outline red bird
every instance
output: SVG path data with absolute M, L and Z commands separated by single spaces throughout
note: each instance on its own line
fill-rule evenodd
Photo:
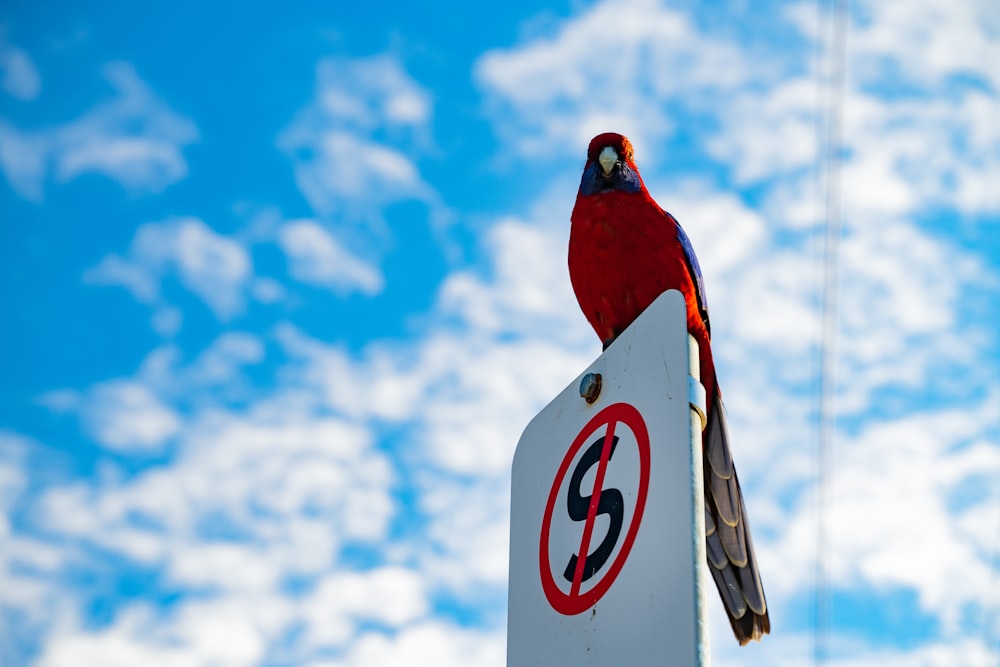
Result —
M 672 288 L 680 291 L 686 302 L 688 330 L 699 343 L 701 380 L 708 396 L 707 426 L 703 434 L 707 559 L 735 635 L 741 645 L 769 633 L 770 624 L 744 505 L 729 446 L 726 419 L 711 352 L 709 316 L 702 275 L 693 247 L 679 223 L 651 198 L 633 161 L 633 148 L 626 136 L 607 132 L 594 138 L 589 145 L 586 164 L 572 215 L 568 259 L 571 282 L 582 310 L 606 348 L 663 292 Z

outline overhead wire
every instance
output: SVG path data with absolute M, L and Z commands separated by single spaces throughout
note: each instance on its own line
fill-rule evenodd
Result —
M 829 491 L 832 479 L 832 450 L 834 446 L 836 421 L 834 406 L 836 386 L 836 347 L 838 328 L 838 304 L 842 201 L 840 185 L 846 74 L 846 51 L 848 8 L 846 0 L 834 0 L 830 20 L 832 24 L 827 48 L 823 49 L 825 38 L 823 0 L 817 0 L 817 32 L 818 48 L 825 52 L 826 58 L 818 57 L 816 63 L 819 89 L 824 91 L 827 100 L 825 125 L 817 119 L 817 145 L 822 151 L 823 173 L 822 186 L 825 232 L 823 250 L 821 294 L 821 323 L 818 380 L 818 409 L 816 465 L 816 521 L 813 662 L 818 666 L 825 663 L 829 655 L 828 643 L 831 609 L 829 590 L 829 555 L 832 547 L 829 528 Z

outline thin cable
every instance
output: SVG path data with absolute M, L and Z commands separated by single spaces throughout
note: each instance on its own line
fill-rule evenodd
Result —
M 812 640 L 813 665 L 819 667 L 823 661 L 823 640 L 826 617 L 824 611 L 826 607 L 825 558 L 826 530 L 826 501 L 824 487 L 823 461 L 826 444 L 823 437 L 824 391 L 824 374 L 826 349 L 825 326 L 825 314 L 820 324 L 819 343 L 813 361 L 817 382 L 814 398 L 814 412 L 817 416 L 815 438 L 816 528 L 814 550 Z M 827 196 L 826 183 L 829 165 L 825 159 L 829 153 L 828 114 L 822 111 L 829 109 L 830 89 L 828 57 L 830 53 L 825 18 L 825 0 L 817 0 L 814 64 L 816 71 L 815 102 L 816 115 L 815 120 L 816 162 L 814 185 L 817 209 L 824 208 Z M 823 314 L 827 304 L 825 287 L 827 276 L 825 270 L 829 244 L 824 240 L 823 250 L 824 256 L 817 262 L 818 306 Z
M 830 620 L 830 609 L 827 560 L 830 547 L 828 519 L 828 498 L 832 475 L 832 450 L 834 443 L 836 419 L 833 407 L 835 386 L 836 348 L 838 321 L 838 298 L 841 227 L 841 159 L 846 72 L 847 0 L 834 0 L 833 31 L 830 43 L 827 124 L 825 142 L 825 238 L 823 258 L 822 309 L 822 326 L 820 346 L 819 393 L 819 415 L 816 476 L 817 488 L 815 621 L 813 653 L 814 662 L 817 666 L 825 663 L 829 654 L 828 639 Z

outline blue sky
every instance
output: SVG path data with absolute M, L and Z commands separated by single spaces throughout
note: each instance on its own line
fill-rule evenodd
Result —
M 501 665 L 504 661 L 509 464 L 523 425 L 601 351 L 570 291 L 565 261 L 568 221 L 588 139 L 601 130 L 626 133 L 653 196 L 685 225 L 706 274 L 717 362 L 770 607 L 774 633 L 758 646 L 736 648 L 715 598 L 710 598 L 714 665 L 808 664 L 812 661 L 818 368 L 824 172 L 819 140 L 829 119 L 831 14 L 827 3 L 703 3 L 626 0 L 552 5 L 443 3 L 433 5 L 292 3 L 267 11 L 226 5 L 154 7 L 111 3 L 6 3 L 0 14 L 0 306 L 5 317 L 0 365 L 0 663 L 15 665 Z M 1000 16 L 989 2 L 850 2 L 843 121 L 842 216 L 834 405 L 836 420 L 828 494 L 831 665 L 996 665 L 1000 659 L 1000 218 Z

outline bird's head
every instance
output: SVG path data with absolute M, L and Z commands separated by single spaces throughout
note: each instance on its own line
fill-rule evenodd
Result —
M 581 181 L 579 194 L 586 196 L 610 191 L 639 192 L 644 188 L 641 178 L 633 161 L 633 148 L 631 142 L 625 136 L 615 133 L 603 133 L 593 138 L 588 148 L 587 161 Z

